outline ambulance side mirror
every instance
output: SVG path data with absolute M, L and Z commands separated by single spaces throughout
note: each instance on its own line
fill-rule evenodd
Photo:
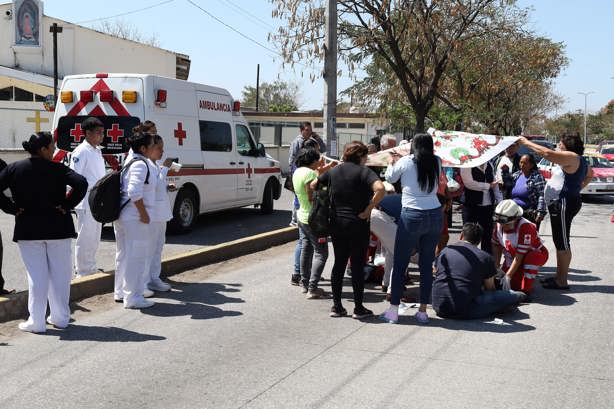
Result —
M 265 148 L 263 144 L 262 143 L 258 143 L 257 148 L 257 152 L 259 157 L 265 157 L 266 155 Z

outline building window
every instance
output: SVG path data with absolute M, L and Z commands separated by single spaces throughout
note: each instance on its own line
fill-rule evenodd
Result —
M 42 95 L 35 94 L 34 96 L 34 100 L 37 102 L 44 102 L 45 100 L 45 96 L 40 96 Z
M 353 129 L 365 129 L 365 124 L 363 123 L 349 123 L 348 126 L 348 128 Z
M 314 124 L 314 128 L 321 129 L 323 129 L 324 125 L 323 126 L 323 122 L 315 122 Z
M 342 129 L 347 128 L 347 123 L 337 123 L 336 126 L 337 129 Z
M 230 123 L 209 121 L 199 121 L 200 130 L 201 148 L 202 151 L 209 151 L 228 152 L 232 151 L 232 138 Z
M 23 89 L 16 87 L 14 88 L 15 92 L 15 101 L 26 101 L 31 102 L 35 99 L 33 93 Z
M 12 101 L 13 99 L 13 87 L 5 87 L 7 88 L 0 89 L 0 100 L 5 101 Z

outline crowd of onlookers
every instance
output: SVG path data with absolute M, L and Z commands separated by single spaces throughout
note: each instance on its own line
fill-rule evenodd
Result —
M 104 124 L 98 119 L 92 116 L 81 123 L 85 138 L 70 156 L 70 166 L 54 161 L 55 142 L 49 132 L 34 133 L 23 145 L 30 158 L 9 164 L 0 173 L 0 192 L 10 189 L 11 197 L 0 194 L 0 206 L 4 212 L 15 215 L 15 227 L 13 240 L 17 243 L 28 275 L 28 320 L 19 324 L 20 330 L 37 333 L 44 332 L 47 324 L 60 328 L 67 328 L 70 318 L 70 283 L 73 276 L 82 277 L 96 273 L 96 252 L 100 243 L 102 224 L 96 220 L 89 202 L 89 196 L 98 183 L 108 176 L 100 146 L 104 138 Z M 162 249 L 165 242 L 166 225 L 172 216 L 167 190 L 174 187 L 167 184 L 166 176 L 172 163 L 169 159 L 159 164 L 164 152 L 164 141 L 158 134 L 154 123 L 147 121 L 134 128 L 127 142 L 130 149 L 119 175 L 120 181 L 119 203 L 121 207 L 118 218 L 113 222 L 116 241 L 116 261 L 114 299 L 128 309 L 146 308 L 155 305 L 148 298 L 154 295 L 154 291 L 169 291 L 172 287 L 160 279 Z M 71 256 L 71 238 L 76 238 L 74 265 Z M 76 230 L 71 213 L 74 208 L 76 215 Z M 50 314 L 45 318 L 48 302 Z
M 301 131 L 290 147 L 291 177 L 286 185 L 296 193 L 291 224 L 299 226 L 291 284 L 299 286 L 309 300 L 327 297 L 320 285 L 331 241 L 334 255 L 331 277 L 332 300 L 331 317 L 347 316 L 342 300 L 343 279 L 347 272 L 351 277 L 354 306 L 352 316 L 360 320 L 374 314 L 363 305 L 367 261 L 383 263 L 382 288 L 390 305 L 380 316 L 386 322 L 397 323 L 410 261 L 418 265 L 420 285 L 416 318 L 419 323 L 428 323 L 427 307 L 429 303 L 440 317 L 477 318 L 501 311 L 530 297 L 541 267 L 550 257 L 539 234 L 540 223 L 549 215 L 557 262 L 556 274 L 541 283 L 545 289 L 568 290 L 567 276 L 571 260 L 570 235 L 571 223 L 582 206 L 580 191 L 590 180 L 593 172 L 582 155 L 584 148 L 579 136 L 562 136 L 556 152 L 521 137 L 497 160 L 472 168 L 445 168 L 434 150 L 433 137 L 419 133 L 411 139 L 412 154 L 401 157 L 392 149 L 398 141 L 389 134 L 367 145 L 356 140 L 345 145 L 340 161 L 325 160 L 326 142 L 312 131 L 310 123 L 302 123 Z M 55 142 L 49 132 L 35 133 L 22 145 L 31 157 L 8 165 L 0 161 L 0 191 L 11 190 L 11 197 L 0 194 L 0 209 L 15 216 L 14 236 L 28 273 L 29 318 L 18 326 L 26 332 L 45 332 L 46 324 L 65 329 L 70 319 L 69 301 L 71 277 L 84 277 L 97 271 L 95 259 L 102 229 L 89 204 L 91 190 L 108 176 L 100 146 L 104 136 L 104 125 L 94 116 L 81 123 L 86 137 L 70 156 L 70 167 L 54 161 Z M 172 217 L 167 191 L 175 187 L 166 182 L 172 160 L 161 162 L 165 144 L 151 121 L 137 125 L 127 141 L 130 149 L 119 175 L 121 212 L 113 224 L 116 239 L 115 300 L 130 309 L 151 308 L 154 291 L 169 291 L 172 287 L 160 279 L 161 257 L 167 223 Z M 315 194 L 326 192 L 329 228 L 324 236 L 309 222 Z M 547 184 L 531 155 L 519 156 L 516 151 L 521 144 L 557 165 Z M 461 202 L 463 225 L 459 243 L 448 244 L 453 199 Z M 367 168 L 367 155 L 380 150 L 390 150 L 388 167 Z M 71 258 L 71 238 L 76 238 L 74 264 Z M 0 276 L 2 294 L 8 293 Z M 76 228 L 70 212 L 76 211 Z M 45 318 L 48 302 L 51 314 Z
M 379 316 L 386 322 L 398 323 L 399 305 L 407 298 L 404 292 L 410 260 L 418 265 L 420 285 L 416 321 L 428 323 L 427 305 L 431 304 L 439 317 L 474 318 L 484 317 L 530 299 L 540 268 L 548 261 L 549 253 L 539 233 L 541 222 L 549 214 L 557 262 L 556 274 L 541 281 L 544 289 L 568 290 L 567 276 L 571 259 L 570 230 L 572 222 L 581 207 L 580 191 L 591 179 L 592 171 L 583 156 L 584 147 L 580 138 L 574 135 L 561 137 L 557 150 L 551 150 L 521 137 L 496 159 L 473 168 L 444 168 L 440 158 L 435 154 L 432 136 L 419 133 L 412 138 L 412 154 L 403 157 L 390 150 L 389 165 L 384 169 L 366 167 L 368 154 L 396 147 L 396 139 L 388 135 L 367 145 L 357 141 L 346 144 L 340 161 L 325 160 L 326 145 L 306 121 L 290 149 L 291 185 L 296 197 L 291 225 L 298 225 L 299 234 L 291 283 L 302 288 L 308 299 L 324 298 L 327 294 L 318 286 L 328 255 L 328 239 L 332 242 L 334 261 L 331 274 L 332 304 L 330 316 L 340 317 L 348 314 L 342 304 L 341 291 L 345 272 L 351 276 L 354 304 L 353 318 L 361 319 L 374 314 L 363 305 L 365 273 L 368 260 L 382 266 L 381 287 L 391 305 Z M 330 234 L 320 238 L 308 223 L 317 189 L 325 189 L 330 199 Z M 557 165 L 554 175 L 547 183 L 539 171 L 533 154 L 517 155 L 520 144 Z M 462 231 L 459 242 L 448 245 L 448 226 L 452 219 L 453 198 L 462 209 Z

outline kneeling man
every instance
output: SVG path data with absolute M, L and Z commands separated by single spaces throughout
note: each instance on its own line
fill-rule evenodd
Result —
M 468 223 L 463 226 L 460 242 L 450 245 L 442 250 L 436 261 L 437 272 L 433 283 L 432 296 L 432 305 L 438 316 L 446 318 L 465 319 L 473 319 L 484 318 L 505 310 L 521 302 L 525 297 L 523 292 L 495 290 L 494 278 L 496 270 L 492 256 L 479 248 L 483 233 L 482 227 L 476 223 Z
M 533 283 L 541 267 L 547 262 L 549 255 L 535 225 L 522 217 L 523 209 L 512 200 L 504 200 L 496 207 L 494 218 L 497 223 L 493 231 L 492 241 L 493 245 L 493 255 L 497 266 L 500 265 L 501 256 L 502 252 L 504 256 L 503 271 L 505 275 L 501 278 L 502 289 L 510 289 L 530 294 L 532 290 Z

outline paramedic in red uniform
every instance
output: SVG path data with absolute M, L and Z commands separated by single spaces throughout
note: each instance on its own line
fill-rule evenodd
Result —
M 507 199 L 501 202 L 496 208 L 494 217 L 496 224 L 492 237 L 494 261 L 498 267 L 503 252 L 504 258 L 503 270 L 505 274 L 501 281 L 503 289 L 509 289 L 523 292 L 527 294 L 531 293 L 534 280 L 537 276 L 540 267 L 548 261 L 548 252 L 539 235 L 535 225 L 522 217 L 523 211 L 521 207 L 512 200 Z

